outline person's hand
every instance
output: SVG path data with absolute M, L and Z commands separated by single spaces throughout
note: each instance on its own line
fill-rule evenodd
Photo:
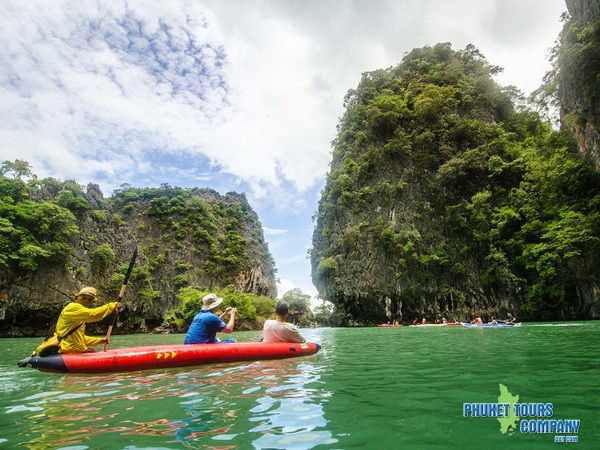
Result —
M 229 314 L 233 308 L 232 307 L 228 307 L 224 310 L 224 314 Z
M 110 344 L 110 339 L 105 338 L 101 340 L 100 343 L 103 344 Z
M 237 313 L 237 308 L 231 308 L 230 315 L 235 317 Z
M 116 308 L 115 306 L 115 310 L 118 312 L 120 312 L 124 309 L 124 305 L 121 303 L 117 303 Z

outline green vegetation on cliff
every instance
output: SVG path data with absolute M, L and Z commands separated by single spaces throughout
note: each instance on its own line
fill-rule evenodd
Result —
M 349 321 L 373 322 L 424 315 L 466 318 L 474 312 L 498 315 L 511 311 L 528 318 L 600 317 L 598 294 L 600 290 L 600 179 L 590 166 L 579 159 L 569 134 L 555 131 L 535 113 L 525 107 L 516 88 L 498 86 L 491 77 L 501 69 L 489 64 L 474 46 L 455 52 L 448 43 L 412 50 L 397 67 L 365 73 L 357 89 L 349 91 L 345 99 L 346 112 L 342 118 L 334 144 L 332 165 L 319 205 L 312 252 L 313 280 L 322 298 L 332 301 Z
M 0 169 L 0 311 L 0 333 L 38 333 L 50 328 L 65 300 L 58 292 L 74 292 L 84 285 L 96 285 L 104 298 L 117 296 L 133 246 L 138 245 L 141 251 L 125 301 L 127 308 L 122 316 L 126 328 L 131 330 L 159 325 L 165 313 L 178 305 L 186 288 L 225 289 L 232 295 L 244 296 L 251 292 L 257 298 L 274 297 L 276 293 L 274 264 L 263 237 L 261 224 L 243 194 L 229 193 L 223 196 L 210 189 L 186 189 L 163 185 L 158 188 L 135 188 L 125 184 L 106 200 L 97 186 L 90 183 L 86 189 L 72 181 L 61 181 L 51 178 L 37 179 L 25 161 L 4 162 Z
M 20 279 L 37 270 L 40 264 L 47 262 L 63 263 L 68 259 L 71 239 L 78 233 L 74 212 L 59 204 L 70 194 L 69 198 L 73 200 L 75 196 L 68 186 L 56 191 L 56 202 L 40 202 L 30 199 L 53 180 L 37 180 L 25 161 L 4 162 L 0 169 L 0 266 L 2 273 L 1 280 Z

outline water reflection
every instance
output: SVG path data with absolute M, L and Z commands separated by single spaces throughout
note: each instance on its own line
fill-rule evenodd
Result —
M 30 424 L 25 431 L 21 430 L 18 439 L 19 445 L 32 449 L 57 448 L 81 445 L 104 448 L 114 445 L 123 446 L 123 436 L 134 436 L 136 448 L 164 446 L 169 448 L 205 446 L 209 445 L 224 448 L 254 447 L 259 448 L 310 448 L 317 445 L 337 442 L 328 431 L 323 405 L 331 395 L 321 380 L 321 369 L 316 363 L 318 355 L 297 359 L 252 362 L 248 364 L 224 364 L 155 372 L 144 372 L 90 376 L 68 375 L 56 380 L 52 390 L 12 401 L 14 405 L 5 410 L 5 414 L 18 414 Z
M 330 431 L 317 431 L 318 428 L 325 428 L 328 422 L 325 417 L 322 403 L 330 396 L 330 392 L 316 388 L 307 388 L 308 385 L 316 386 L 320 383 L 321 367 L 317 368 L 314 364 L 302 363 L 297 366 L 295 371 L 289 371 L 284 380 L 278 379 L 277 375 L 268 375 L 272 382 L 270 387 L 265 390 L 266 396 L 257 397 L 256 401 L 258 405 L 249 411 L 254 414 L 249 420 L 258 424 L 248 431 L 253 432 L 259 432 L 263 435 L 252 442 L 256 448 L 305 448 L 320 444 L 329 444 L 337 442 L 331 435 Z M 322 401 L 314 401 L 317 396 Z

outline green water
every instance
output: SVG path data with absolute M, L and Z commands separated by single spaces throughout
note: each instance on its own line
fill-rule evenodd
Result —
M 511 329 L 421 328 L 372 328 L 303 330 L 306 336 L 324 347 L 317 355 L 295 359 L 200 366 L 191 368 L 104 375 L 54 375 L 15 367 L 15 362 L 29 352 L 40 339 L 3 339 L 0 381 L 0 448 L 138 449 L 143 448 L 402 448 L 554 448 L 558 445 L 598 448 L 600 437 L 598 402 L 600 398 L 600 321 L 552 324 L 533 324 Z M 497 402 L 500 382 L 522 402 L 553 402 L 555 419 L 580 419 L 579 444 L 554 444 L 554 434 L 525 435 L 518 432 L 502 435 L 497 418 L 466 418 L 462 416 L 463 402 Z M 182 335 L 137 335 L 113 337 L 113 347 L 182 342 Z M 253 340 L 259 332 L 234 333 L 239 341 Z

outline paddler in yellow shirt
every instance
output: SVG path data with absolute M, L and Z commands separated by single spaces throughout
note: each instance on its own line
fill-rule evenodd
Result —
M 64 307 L 57 322 L 55 336 L 64 336 L 72 330 L 78 328 L 60 341 L 60 353 L 77 353 L 96 352 L 93 346 L 107 342 L 105 338 L 85 336 L 85 324 L 99 321 L 110 315 L 116 308 L 119 312 L 122 308 L 122 304 L 115 302 L 111 302 L 96 308 L 92 308 L 93 304 L 97 298 L 97 292 L 95 288 L 91 287 L 84 287 L 75 296 L 75 300 Z

